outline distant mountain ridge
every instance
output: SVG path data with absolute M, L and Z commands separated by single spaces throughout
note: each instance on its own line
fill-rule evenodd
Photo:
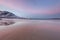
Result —
M 20 17 L 16 15 L 13 13 L 6 11 L 0 11 L 0 18 L 6 18 L 10 19 L 8 18 L 13 19 L 24 19 L 35 20 L 60 20 L 60 12 L 59 15 L 55 14 L 56 15 L 51 15 L 45 16 L 48 18 L 28 18 Z M 57 17 L 52 17 L 55 16 Z M 43 16 L 42 15 L 42 17 L 43 17 Z
M 20 19 L 24 19 L 26 18 L 16 16 L 16 15 L 10 12 L 6 11 L 0 11 L 0 18 L 15 18 Z

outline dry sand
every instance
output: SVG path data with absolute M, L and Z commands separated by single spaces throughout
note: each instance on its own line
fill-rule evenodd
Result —
M 27 20 L 23 21 L 20 21 L 12 25 L 6 26 L 0 26 L 0 40 L 60 40 L 60 20 Z

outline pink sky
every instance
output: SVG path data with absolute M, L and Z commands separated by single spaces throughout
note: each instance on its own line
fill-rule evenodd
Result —
M 59 3 L 54 6 L 53 6 L 49 9 L 39 8 L 41 9 L 35 9 L 31 7 L 26 6 L 25 3 L 21 2 L 20 3 L 20 4 L 15 5 L 13 0 L 9 2 L 7 2 L 4 0 L 0 0 L 0 4 L 4 5 L 12 9 L 18 10 L 18 11 L 22 10 L 23 12 L 34 13 L 38 13 L 42 14 L 40 13 L 47 14 L 51 14 L 56 13 L 60 13 L 60 7 Z

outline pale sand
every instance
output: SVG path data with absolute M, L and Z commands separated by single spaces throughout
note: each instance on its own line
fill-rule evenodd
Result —
M 8 26 L 0 26 L 0 40 L 60 40 L 60 21 L 57 20 L 57 21 L 52 20 L 54 21 L 50 20 L 27 20 L 23 21 L 20 21 L 12 25 Z

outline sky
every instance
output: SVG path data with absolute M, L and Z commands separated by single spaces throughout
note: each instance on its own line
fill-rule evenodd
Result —
M 17 15 L 18 16 L 25 17 L 30 18 L 28 17 L 33 18 L 60 18 L 60 0 L 0 0 L 0 10 L 3 10 L 11 12 Z

